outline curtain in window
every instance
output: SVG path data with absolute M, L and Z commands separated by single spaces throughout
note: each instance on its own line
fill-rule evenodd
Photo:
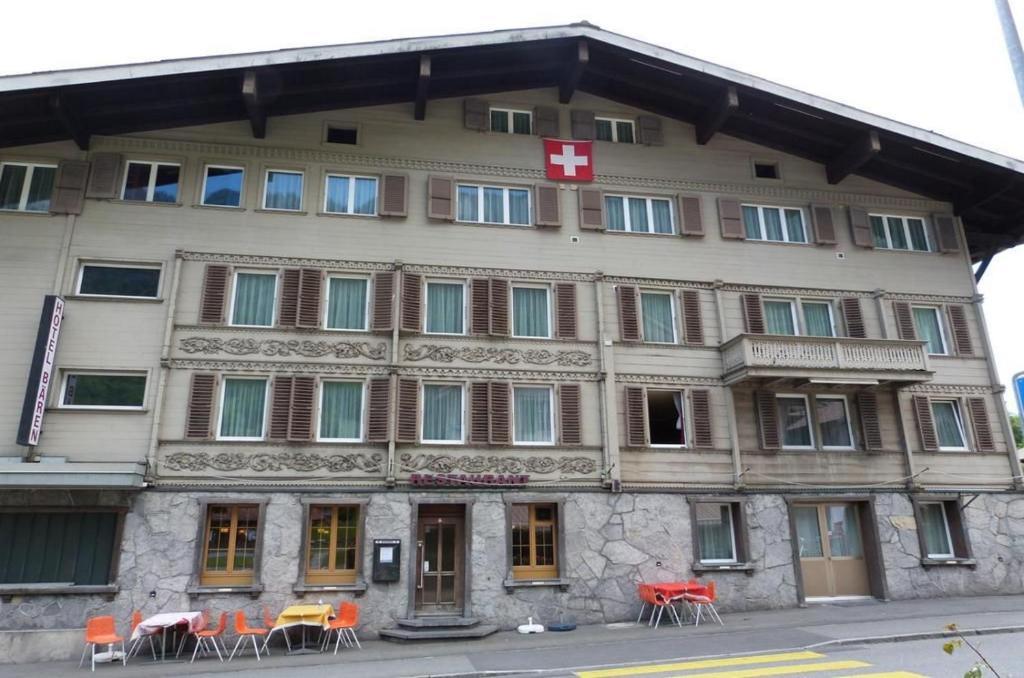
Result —
M 531 117 L 529 113 L 514 112 L 512 115 L 513 119 L 513 132 L 516 134 L 530 134 L 531 132 L 530 125 Z
M 368 281 L 364 279 L 350 278 L 329 278 L 327 318 L 327 327 L 333 329 L 366 330 L 366 302 Z
M 428 282 L 427 287 L 427 332 L 451 334 L 463 334 L 463 285 L 458 283 L 444 283 Z
M 302 174 L 286 172 L 276 172 L 270 171 L 267 175 L 265 202 L 265 208 L 270 209 L 297 210 L 301 209 L 302 182 L 303 178 Z
M 642 318 L 643 322 L 643 337 L 645 341 L 654 342 L 673 343 L 675 339 L 673 323 L 672 304 L 671 296 L 667 294 L 653 293 L 641 293 Z
M 343 176 L 327 176 L 327 194 L 325 211 L 331 213 L 349 213 L 349 208 L 348 203 L 350 178 Z
M 684 418 L 683 395 L 682 391 L 676 391 L 672 393 L 673 399 L 673 403 L 675 407 L 677 415 L 676 424 L 676 428 L 679 433 L 679 438 L 678 442 L 685 445 Z
M 799 557 L 823 557 L 823 551 L 820 533 L 817 508 L 809 506 L 793 507 L 797 533 L 799 553 Z
M 372 178 L 356 178 L 354 192 L 354 204 L 351 211 L 355 214 L 370 215 L 375 214 L 376 210 L 377 186 L 377 180 Z
M 829 304 L 822 303 L 805 303 L 802 304 L 807 335 L 812 336 L 816 336 L 829 337 L 833 336 L 833 331 Z
M 459 185 L 457 198 L 458 206 L 458 220 L 472 222 L 479 221 L 478 212 L 478 188 L 474 186 Z
M 908 219 L 907 222 L 910 234 L 912 249 L 920 251 L 928 251 L 928 244 L 923 221 L 919 219 Z
M 617 141 L 621 143 L 634 143 L 633 125 L 629 122 L 620 122 L 615 122 L 617 137 Z
M 700 561 L 736 561 L 733 545 L 733 529 L 730 504 L 708 504 L 698 503 L 696 508 L 699 542 Z
M 509 189 L 509 223 L 516 224 L 528 224 L 530 221 L 529 208 L 529 192 L 525 190 Z
M 620 231 L 624 231 L 626 227 L 625 225 L 624 200 L 622 197 L 610 196 L 605 198 L 605 207 L 606 225 L 608 230 Z
M 628 202 L 630 230 L 634 232 L 647 232 L 650 230 L 648 222 L 647 207 L 647 200 L 640 198 L 628 198 Z
M 553 442 L 553 435 L 551 423 L 551 392 L 549 388 L 517 387 L 514 390 L 514 419 L 515 441 L 528 443 Z
M 908 245 L 902 219 L 897 217 L 889 217 L 887 220 L 893 249 L 908 249 Z
M 801 243 L 806 242 L 806 239 L 803 225 L 802 214 L 800 210 L 787 209 L 785 212 L 786 228 L 789 241 Z
M 670 202 L 666 200 L 651 200 L 652 209 L 654 232 L 670 234 L 673 233 Z
M 595 122 L 595 136 L 597 140 L 608 141 L 613 141 L 612 125 L 611 121 L 598 119 Z
M 261 379 L 226 379 L 224 383 L 224 394 L 220 433 L 221 437 L 260 438 L 263 434 L 263 420 L 265 407 L 266 381 Z
M 959 414 L 956 404 L 951 401 L 932 402 L 933 417 L 940 447 L 959 448 L 966 447 L 959 421 Z
M 19 209 L 20 205 L 20 198 L 24 182 L 27 172 L 27 167 L 19 165 L 5 165 L 2 169 L 2 174 L 0 174 L 0 209 L 13 210 Z
M 428 384 L 423 387 L 423 439 L 438 441 L 462 441 L 462 387 L 458 385 L 444 385 Z
M 818 397 L 816 401 L 816 406 L 819 428 L 822 439 L 822 445 L 832 447 L 852 447 L 852 441 L 850 437 L 850 428 L 848 422 L 845 401 L 838 398 L 826 398 Z
M 322 385 L 323 389 L 321 409 L 321 416 L 320 437 L 328 439 L 361 439 L 362 395 L 363 388 L 361 383 L 324 381 Z
M 747 238 L 758 240 L 762 238 L 760 229 L 760 225 L 758 209 L 752 206 L 742 206 L 742 215 Z
M 492 131 L 506 133 L 508 132 L 508 115 L 507 111 L 500 111 L 492 110 L 490 113 L 490 122 Z
M 874 245 L 877 248 L 888 248 L 888 243 L 885 225 L 883 218 L 878 216 L 870 216 L 870 222 L 872 230 Z
M 945 354 L 945 350 L 937 308 L 920 308 L 914 307 L 912 310 L 916 329 L 920 339 L 925 340 L 928 353 L 935 354 Z
M 920 509 L 923 523 L 920 527 L 926 548 L 926 557 L 944 557 L 948 558 L 953 556 L 953 551 L 949 539 L 944 506 L 940 503 L 922 503 Z
M 862 549 L 858 515 L 856 507 L 851 505 L 834 505 L 826 507 L 830 552 L 832 557 L 862 557 Z
M 484 209 L 484 214 L 483 221 L 490 223 L 504 223 L 504 190 L 500 188 L 483 187 Z
M 796 335 L 796 330 L 794 323 L 791 302 L 785 301 L 771 301 L 765 300 L 763 304 L 766 326 L 768 334 L 787 335 Z
M 806 401 L 802 398 L 791 398 L 779 397 L 778 401 L 780 420 L 783 430 L 783 445 L 787 447 L 809 447 L 812 443 L 810 426 Z
M 548 290 L 541 288 L 514 287 L 512 291 L 513 297 L 513 331 L 516 336 L 533 337 L 550 337 L 548 302 Z
M 35 166 L 33 170 L 25 209 L 29 211 L 45 211 L 49 210 L 51 196 L 55 177 L 56 169 L 49 167 L 43 167 Z
M 774 241 L 782 241 L 783 237 L 782 224 L 780 210 L 773 208 L 762 208 L 762 212 L 765 224 L 766 239 Z
M 276 282 L 276 276 L 271 274 L 238 273 L 236 277 L 232 323 L 236 325 L 269 326 L 273 324 L 273 318 Z

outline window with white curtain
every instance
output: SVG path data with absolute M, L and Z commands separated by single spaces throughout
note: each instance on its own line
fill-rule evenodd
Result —
M 506 109 L 490 108 L 490 130 L 493 132 L 528 135 L 532 133 L 532 112 L 528 111 Z
M 126 169 L 121 199 L 128 201 L 138 201 L 168 203 L 174 203 L 178 201 L 180 165 L 171 163 L 134 161 L 128 161 Z
M 464 440 L 463 432 L 464 410 L 464 388 L 462 384 L 423 384 L 422 395 L 421 439 L 423 443 L 443 444 L 462 444 Z
M 333 381 L 326 380 L 321 382 L 320 410 L 318 436 L 318 440 L 332 442 L 360 442 L 362 438 L 363 406 L 364 400 L 364 386 L 363 382 Z
M 646 400 L 649 438 L 651 447 L 686 447 L 686 435 L 684 394 L 683 390 L 664 390 L 647 388 L 646 393 Z
M 784 448 L 799 449 L 813 449 L 815 444 L 811 421 L 808 399 L 806 395 L 778 395 L 777 399 L 779 423 L 782 434 L 782 443 Z
M 303 182 L 304 176 L 302 172 L 282 170 L 267 170 L 265 180 L 263 208 L 267 210 L 288 211 L 300 211 L 302 207 Z
M 635 143 L 635 121 L 631 120 L 610 118 L 595 117 L 595 137 L 597 140 L 614 142 L 619 143 Z
M 364 277 L 329 276 L 327 280 L 327 295 L 325 313 L 325 328 L 331 330 L 344 330 L 363 331 L 367 330 L 368 312 L 368 290 L 369 280 Z
M 38 212 L 48 212 L 57 168 L 53 165 L 48 165 L 29 163 L 1 163 L 0 168 L 0 210 Z
M 733 513 L 735 506 L 731 503 L 710 503 L 700 502 L 695 505 L 696 520 L 698 532 L 699 561 L 703 563 L 732 563 L 737 561 L 736 537 Z
M 218 428 L 218 439 L 227 440 L 262 440 L 265 434 L 265 413 L 269 380 L 265 378 L 231 377 L 222 380 Z
M 201 196 L 201 204 L 205 206 L 230 207 L 240 207 L 244 178 L 244 168 L 240 167 L 215 165 L 207 165 L 205 169 Z
M 798 323 L 795 311 L 795 304 L 793 300 L 766 299 L 762 300 L 767 334 L 794 336 L 798 334 Z
M 967 451 L 967 444 L 962 414 L 958 400 L 931 400 L 931 406 L 932 414 L 940 450 L 955 451 Z
M 920 218 L 888 215 L 870 214 L 869 219 L 871 226 L 875 249 L 884 249 L 919 251 L 927 252 L 931 250 L 928 233 L 924 220 Z
M 742 214 L 747 240 L 756 240 L 793 243 L 807 243 L 807 237 L 803 210 L 798 208 L 742 204 Z
M 234 278 L 233 297 L 229 324 L 240 326 L 272 326 L 274 322 L 277 282 L 277 272 L 237 271 Z
M 328 214 L 346 214 L 370 216 L 375 215 L 377 211 L 377 204 L 378 181 L 376 177 L 342 175 L 338 174 L 326 174 L 324 212 Z
M 827 301 L 812 301 L 804 299 L 773 299 L 763 299 L 763 305 L 767 334 L 794 336 L 798 335 L 831 337 L 836 335 L 832 304 Z
M 922 523 L 920 527 L 926 552 L 926 557 L 940 559 L 950 559 L 955 557 L 953 543 L 945 502 L 921 502 L 919 506 Z
M 604 195 L 607 230 L 612 231 L 639 233 L 650 233 L 670 235 L 674 233 L 674 213 L 671 199 L 651 197 L 616 195 Z
M 426 296 L 425 332 L 433 334 L 449 334 L 458 335 L 465 334 L 465 282 L 459 281 L 427 280 L 425 298 Z
M 650 343 L 676 343 L 676 315 L 674 299 L 674 295 L 670 292 L 641 291 L 640 295 L 641 307 L 642 333 L 643 341 Z
M 552 386 L 513 386 L 512 416 L 513 424 L 513 443 L 517 445 L 550 445 L 554 443 L 554 422 Z
M 926 348 L 929 354 L 942 355 L 948 354 L 948 349 L 944 334 L 944 330 L 939 308 L 935 307 L 912 306 L 913 320 L 918 337 L 926 342 Z
M 551 338 L 551 316 L 550 287 L 546 285 L 537 285 L 517 284 L 512 286 L 513 336 L 518 337 Z
M 457 188 L 457 221 L 463 222 L 511 225 L 530 225 L 530 189 L 520 188 L 459 184 Z

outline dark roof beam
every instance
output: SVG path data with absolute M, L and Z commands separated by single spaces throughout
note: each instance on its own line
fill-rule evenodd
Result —
M 984 190 L 977 190 L 973 192 L 966 198 L 962 200 L 958 200 L 954 202 L 954 210 L 957 216 L 962 216 L 976 210 L 991 201 L 1002 196 L 1018 185 L 1019 175 L 1011 174 L 1009 177 L 994 189 L 990 187 Z
M 65 93 L 61 90 L 54 90 L 50 96 L 50 107 L 69 137 L 73 140 L 80 150 L 87 151 L 89 147 L 91 134 L 78 113 L 76 107 L 71 106 Z
M 918 165 L 896 160 L 887 155 L 877 157 L 875 165 L 882 164 L 895 169 L 906 175 L 915 175 L 947 186 L 951 186 L 962 191 L 969 191 L 971 187 L 966 181 L 954 179 L 951 174 L 933 172 Z M 901 187 L 891 179 L 880 179 L 880 181 Z M 949 200 L 951 196 L 947 195 L 941 200 Z
M 855 140 L 840 154 L 826 164 L 826 175 L 829 184 L 837 184 L 851 174 L 855 173 L 868 162 L 882 151 L 878 134 L 876 130 L 871 129 L 864 132 Z
M 696 126 L 696 141 L 698 145 L 706 145 L 715 134 L 719 131 L 725 123 L 739 108 L 738 94 L 736 88 L 730 85 L 723 92 L 721 96 L 715 104 L 708 109 Z
M 588 65 L 590 60 L 589 46 L 586 40 L 581 39 L 577 42 L 576 49 L 576 55 L 574 60 L 572 60 L 559 87 L 559 102 L 562 104 L 569 104 Z
M 417 81 L 414 110 L 414 119 L 418 121 L 425 120 L 430 81 L 431 77 L 431 57 L 428 55 L 420 55 L 419 64 L 419 72 Z
M 248 70 L 243 74 L 242 95 L 246 110 L 252 130 L 253 137 L 260 139 L 265 138 L 266 134 L 267 114 L 260 98 L 259 83 L 257 73 L 253 70 Z

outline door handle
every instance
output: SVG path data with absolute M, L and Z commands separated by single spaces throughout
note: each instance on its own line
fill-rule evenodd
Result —
M 417 542 L 417 547 L 419 555 L 419 581 L 417 587 L 419 589 L 423 589 L 424 585 L 424 571 L 423 567 L 424 559 L 423 561 L 424 551 L 424 544 L 421 540 Z

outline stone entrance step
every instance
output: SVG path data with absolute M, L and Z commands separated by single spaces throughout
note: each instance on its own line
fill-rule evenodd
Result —
M 475 639 L 482 638 L 496 632 L 499 628 L 494 625 L 480 624 L 478 619 L 466 617 L 438 616 L 428 616 L 408 619 L 397 619 L 397 627 L 379 630 L 378 634 L 382 639 L 397 642 L 410 642 L 433 641 L 460 639 Z
M 438 627 L 468 627 L 477 625 L 480 622 L 476 618 L 455 616 L 429 615 L 406 619 L 398 619 L 397 624 L 402 627 L 411 628 Z

